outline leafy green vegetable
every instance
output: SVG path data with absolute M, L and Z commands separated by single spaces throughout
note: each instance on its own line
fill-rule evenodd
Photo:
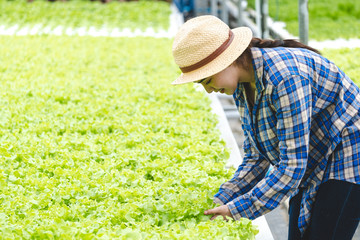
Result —
M 360 1 L 348 0 L 317 0 L 308 2 L 309 14 L 309 39 L 320 40 L 343 38 L 347 39 L 352 38 L 360 38 Z M 299 36 L 298 30 L 299 28 L 298 21 L 298 1 L 288 0 L 279 0 L 275 1 L 269 1 L 269 14 L 274 20 L 286 22 L 286 28 L 292 35 Z M 255 7 L 255 0 L 248 1 L 250 7 L 254 9 Z
M 38 24 L 43 28 L 48 27 L 54 28 L 58 26 L 74 28 L 84 27 L 87 28 L 94 27 L 99 29 L 104 27 L 109 29 L 118 28 L 128 28 L 133 30 L 137 28 L 144 30 L 149 27 L 159 30 L 162 29 L 168 30 L 169 26 L 169 22 L 170 8 L 168 3 L 159 1 L 149 1 L 123 2 L 114 1 L 107 4 L 103 4 L 99 1 L 72 1 L 63 2 L 59 1 L 55 2 L 51 2 L 43 0 L 37 0 L 30 3 L 24 0 L 0 0 L 0 10 L 1 8 L 0 21 L 1 25 L 11 27 L 17 24 L 21 28 L 27 26 L 31 28 Z
M 212 198 L 220 184 L 232 176 L 234 170 L 225 170 L 224 166 L 228 153 L 216 127 L 217 119 L 211 112 L 207 96 L 194 90 L 191 85 L 175 87 L 170 84 L 179 73 L 171 55 L 171 40 L 146 38 L 108 38 L 44 36 L 2 36 L 0 40 L 0 77 L 1 81 L 0 112 L 0 236 L 4 239 L 192 239 L 253 239 L 257 231 L 248 219 L 237 222 L 209 221 L 202 211 L 213 207 Z

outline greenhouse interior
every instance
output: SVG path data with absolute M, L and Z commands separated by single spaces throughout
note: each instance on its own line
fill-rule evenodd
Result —
M 289 198 L 284 198 L 275 209 L 255 218 L 242 217 L 238 220 L 218 217 L 213 220 L 203 212 L 218 207 L 213 198 L 221 186 L 232 178 L 246 156 L 245 136 L 238 107 L 233 96 L 214 92 L 209 94 L 198 84 L 186 84 L 175 86 L 171 84 L 183 72 L 174 61 L 172 46 L 179 29 L 184 23 L 200 16 L 213 15 L 232 28 L 245 26 L 251 29 L 254 37 L 266 39 L 294 39 L 320 51 L 321 55 L 335 63 L 356 85 L 360 87 L 360 1 L 348 0 L 295 1 L 291 0 L 187 0 L 160 1 L 152 0 L 127 1 L 121 0 L 0 0 L 0 77 L 1 81 L 0 146 L 0 239 L 230 239 L 287 240 L 289 232 Z M 360 226 L 351 239 L 360 240 Z

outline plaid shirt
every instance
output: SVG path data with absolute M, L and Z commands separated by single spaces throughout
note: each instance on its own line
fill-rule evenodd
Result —
M 360 89 L 333 63 L 316 53 L 300 48 L 279 48 L 252 48 L 253 62 L 256 80 L 255 103 L 250 115 L 244 87 L 240 82 L 233 96 L 239 111 L 245 137 L 244 148 L 245 154 L 244 159 L 231 180 L 221 185 L 219 191 L 214 197 L 214 202 L 227 205 L 235 219 L 242 217 L 254 219 L 274 209 L 287 198 L 298 193 L 298 188 L 304 188 L 298 222 L 299 229 L 303 234 L 309 223 L 311 208 L 320 184 L 330 179 L 344 180 L 350 182 L 360 184 Z M 270 163 L 274 167 L 267 173 Z

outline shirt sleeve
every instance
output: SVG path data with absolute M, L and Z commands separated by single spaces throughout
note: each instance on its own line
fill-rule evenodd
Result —
M 218 192 L 214 197 L 214 203 L 217 203 L 223 205 L 243 194 L 244 194 L 254 187 L 254 185 L 262 179 L 265 175 L 268 169 L 270 164 L 265 158 L 261 156 L 257 150 L 251 145 L 247 131 L 244 130 L 245 141 L 244 142 L 244 153 L 245 153 L 243 161 L 239 166 L 232 179 L 229 181 L 222 184 Z
M 305 172 L 307 164 L 312 106 L 311 86 L 308 79 L 298 76 L 291 76 L 281 81 L 274 89 L 272 96 L 272 103 L 276 112 L 277 120 L 277 135 L 279 142 L 279 161 L 265 178 L 260 181 L 249 191 L 226 203 L 236 221 L 242 217 L 254 219 L 270 211 L 276 207 L 297 189 Z

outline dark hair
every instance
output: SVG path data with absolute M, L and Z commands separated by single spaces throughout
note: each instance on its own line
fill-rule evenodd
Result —
M 311 47 L 302 43 L 292 39 L 280 40 L 273 40 L 256 38 L 252 38 L 251 42 L 250 43 L 250 47 L 267 48 L 283 47 L 296 48 L 304 48 L 317 53 L 320 54 L 320 53 L 318 50 Z
M 237 65 L 248 66 L 250 66 L 251 60 L 251 47 L 266 48 L 286 47 L 291 48 L 304 48 L 319 54 L 321 54 L 318 50 L 311 47 L 302 43 L 292 39 L 280 40 L 273 40 L 256 38 L 252 38 L 252 39 L 249 45 L 245 51 L 235 61 Z

